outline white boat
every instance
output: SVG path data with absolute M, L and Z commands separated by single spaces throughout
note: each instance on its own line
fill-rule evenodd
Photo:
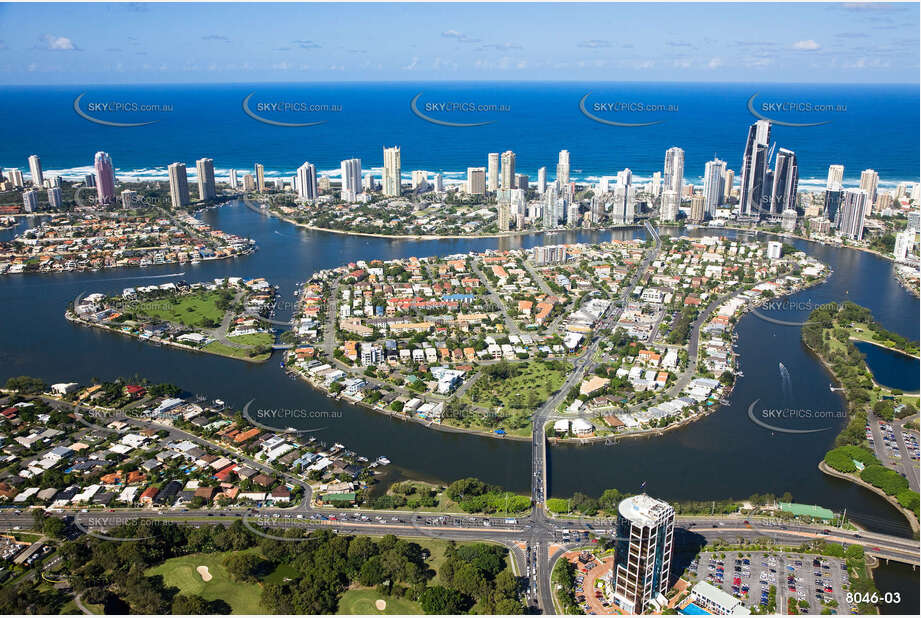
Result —
M 391 463 L 389 459 L 387 457 L 383 456 L 379 456 L 375 462 L 383 466 L 387 465 Z

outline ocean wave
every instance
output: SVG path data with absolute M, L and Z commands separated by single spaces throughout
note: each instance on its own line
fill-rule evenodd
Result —
M 168 181 L 168 166 L 153 166 L 130 169 L 116 168 L 115 172 L 117 179 L 123 182 Z M 59 176 L 70 181 L 81 181 L 85 176 L 94 172 L 93 166 L 77 166 L 61 169 L 46 169 L 43 174 L 47 177 Z M 446 184 L 453 185 L 466 179 L 467 170 L 423 170 L 431 180 L 437 172 L 442 174 Z M 603 178 L 613 182 L 617 174 L 593 174 L 571 174 L 571 180 L 581 184 L 598 184 Z M 820 190 L 825 188 L 827 177 L 799 177 L 799 188 L 805 190 Z M 296 168 L 287 169 L 264 170 L 265 178 L 289 179 L 296 175 Z M 901 183 L 918 184 L 918 179 L 881 179 L 879 181 L 879 188 L 894 190 Z M 215 168 L 215 177 L 218 182 L 228 182 L 231 167 L 226 168 Z M 318 170 L 318 174 L 336 179 L 341 178 L 341 169 L 337 168 Z M 702 188 L 703 176 L 685 176 L 684 184 Z M 633 184 L 644 184 L 652 181 L 652 175 L 633 173 Z M 378 179 L 383 175 L 383 167 L 362 168 L 362 176 L 371 173 Z M 536 183 L 538 170 L 526 170 L 520 169 L 515 172 L 528 175 L 532 184 Z M 844 178 L 845 187 L 859 187 L 860 177 Z M 197 181 L 197 174 L 194 164 L 187 165 L 187 173 L 190 181 Z M 243 174 L 254 173 L 250 168 L 235 168 L 240 181 Z M 401 178 L 405 181 L 411 180 L 412 170 L 402 170 Z M 737 187 L 740 178 L 737 173 L 734 180 Z M 4 170 L 15 169 L 8 166 L 0 166 Z M 30 178 L 29 174 L 24 171 L 24 178 Z M 548 176 L 548 180 L 552 180 L 553 176 Z

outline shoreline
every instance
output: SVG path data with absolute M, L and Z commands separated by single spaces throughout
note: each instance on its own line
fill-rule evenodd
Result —
M 643 224 L 635 224 L 615 226 L 563 229 L 510 231 L 505 233 L 483 234 L 458 234 L 448 235 L 426 234 L 392 234 L 361 232 L 320 227 L 298 222 L 286 216 L 275 213 L 268 209 L 260 209 L 261 212 L 297 227 L 310 230 L 352 236 L 404 240 L 417 240 L 421 241 L 440 240 L 508 238 L 513 238 L 539 234 L 563 234 L 571 232 L 601 232 L 643 228 Z
M 65 311 L 65 319 L 72 323 L 87 327 L 97 328 L 104 331 L 121 335 L 133 340 L 141 342 L 153 342 L 157 346 L 164 346 L 177 348 L 182 350 L 226 358 L 233 360 L 239 360 L 255 364 L 260 364 L 266 362 L 271 359 L 272 353 L 266 358 L 262 360 L 227 355 L 198 348 L 175 342 L 158 339 L 146 339 L 97 323 L 89 322 L 73 315 L 70 311 Z
M 144 269 L 157 266 L 183 266 L 196 264 L 200 262 L 231 259 L 250 256 L 257 250 L 254 244 L 251 249 L 247 251 L 232 255 L 225 256 L 203 257 L 193 262 L 192 260 L 180 261 L 176 260 L 153 264 L 123 265 L 103 266 L 96 268 L 55 269 L 43 270 L 24 270 L 17 272 L 11 272 L 8 270 L 0 273 L 0 277 L 8 275 L 25 275 L 48 274 L 79 273 L 99 272 L 108 270 L 125 269 Z
M 527 442 L 531 440 L 530 436 L 526 437 L 508 434 L 500 435 L 487 431 L 461 428 L 425 420 L 417 417 L 403 415 L 402 413 L 380 407 L 375 404 L 370 404 L 362 400 L 357 400 L 345 395 L 332 396 L 327 388 L 313 381 L 299 371 L 291 370 L 285 367 L 286 373 L 306 383 L 312 388 L 325 395 L 329 400 L 342 401 L 349 404 L 362 407 L 368 410 L 405 422 L 415 422 L 429 429 L 451 433 L 459 433 L 503 440 L 511 440 Z
M 857 476 L 851 474 L 840 472 L 829 467 L 822 459 L 817 466 L 820 471 L 827 475 L 849 481 L 859 486 L 869 490 L 884 498 L 888 502 L 901 512 L 908 522 L 913 534 L 918 536 L 919 530 L 919 523 L 913 512 L 909 511 L 904 507 L 892 496 L 887 495 L 884 491 L 864 481 Z

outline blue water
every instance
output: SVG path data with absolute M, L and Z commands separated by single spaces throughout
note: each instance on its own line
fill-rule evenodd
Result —
M 883 386 L 908 392 L 919 392 L 919 359 L 865 342 L 855 341 L 855 345 L 861 353 L 865 355 L 867 364 L 876 381 Z
M 706 611 L 693 603 L 691 603 L 684 608 L 679 612 L 685 615 L 711 615 Z
M 717 155 L 738 172 L 748 125 L 755 120 L 745 104 L 757 91 L 756 105 L 776 101 L 810 102 L 846 106 L 846 112 L 770 113 L 778 119 L 794 122 L 831 121 L 824 126 L 799 128 L 774 126 L 773 141 L 798 153 L 801 187 L 824 183 L 829 163 L 844 163 L 846 180 L 854 184 L 865 167 L 879 170 L 882 185 L 918 180 L 919 156 L 917 147 L 919 95 L 916 85 L 802 85 L 550 83 L 324 84 L 0 87 L 0 116 L 7 120 L 0 143 L 0 166 L 27 169 L 26 156 L 38 152 L 46 170 L 68 170 L 72 175 L 91 165 L 95 150 L 109 151 L 119 174 L 164 178 L 166 164 L 185 160 L 193 173 L 195 158 L 212 156 L 219 176 L 230 167 L 248 171 L 257 160 L 265 165 L 267 175 L 288 174 L 307 159 L 325 171 L 336 169 L 341 159 L 358 156 L 366 170 L 381 167 L 383 145 L 401 145 L 403 173 L 416 169 L 446 172 L 448 178 L 461 178 L 468 166 L 485 166 L 487 152 L 516 151 L 518 170 L 535 178 L 538 167 L 547 165 L 549 178 L 554 179 L 558 150 L 569 149 L 574 179 L 590 179 L 629 167 L 641 179 L 662 168 L 665 149 L 677 145 L 686 150 L 685 178 L 698 183 L 706 161 Z M 459 128 L 431 124 L 412 114 L 409 101 L 421 91 L 419 107 L 438 102 L 469 102 L 507 106 L 508 112 L 428 113 L 438 119 L 463 122 L 493 121 L 487 126 Z M 268 102 L 313 103 L 341 106 L 341 112 L 261 113 L 266 118 L 288 122 L 326 121 L 318 126 L 294 128 L 269 126 L 245 115 L 241 101 L 252 92 L 251 108 Z M 173 105 L 172 112 L 93 112 L 94 117 L 117 122 L 160 121 L 155 124 L 131 128 L 101 126 L 83 119 L 73 110 L 74 98 L 85 92 L 80 108 L 101 102 Z M 587 107 L 592 112 L 595 103 L 624 102 L 676 106 L 676 112 L 596 113 L 603 118 L 628 122 L 664 121 L 650 127 L 613 127 L 592 121 L 579 111 L 579 100 L 588 93 Z

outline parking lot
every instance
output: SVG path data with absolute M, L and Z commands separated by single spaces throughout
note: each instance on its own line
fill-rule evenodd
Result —
M 704 580 L 741 600 L 746 607 L 760 606 L 762 610 L 767 608 L 771 585 L 776 587 L 776 613 L 786 613 L 788 599 L 794 598 L 800 606 L 804 600 L 809 607 L 801 607 L 801 613 L 816 614 L 827 608 L 838 614 L 857 613 L 857 607 L 846 604 L 845 595 L 849 580 L 844 559 L 806 554 L 732 551 L 722 552 L 706 552 L 700 554 L 689 566 L 689 579 L 694 583 Z
M 917 490 L 918 484 L 917 462 L 919 461 L 919 440 L 915 433 L 904 429 L 900 423 L 892 423 L 879 419 L 874 415 L 870 413 L 865 429 L 866 438 L 878 459 L 886 466 L 895 470 L 907 479 L 911 488 Z

